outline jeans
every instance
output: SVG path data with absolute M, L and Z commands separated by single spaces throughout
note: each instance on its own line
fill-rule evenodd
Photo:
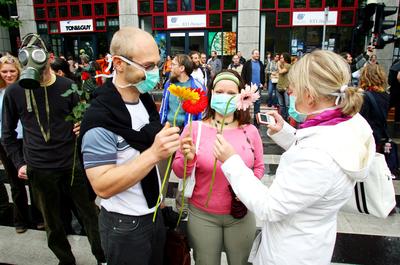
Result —
M 61 196 L 70 196 L 74 203 L 83 222 L 86 233 L 91 246 L 91 250 L 93 254 L 99 262 L 105 262 L 105 257 L 101 245 L 98 227 L 98 211 L 94 202 L 89 199 L 86 179 L 81 169 L 76 168 L 72 187 L 71 182 L 72 170 L 41 169 L 33 168 L 28 165 L 27 170 L 27 174 L 32 186 L 33 196 L 44 218 L 48 244 L 49 247 L 57 257 L 60 265 L 69 264 L 75 264 L 75 259 L 71 251 L 71 247 L 67 239 L 62 220 L 60 207 L 61 203 Z
M 166 237 L 166 231 L 161 212 L 157 213 L 157 218 L 155 222 L 152 221 L 153 213 L 142 216 L 131 216 L 108 211 L 104 208 L 101 208 L 99 219 L 100 232 L 102 245 L 105 252 L 107 263 L 109 265 L 163 265 L 163 256 Z
M 267 103 L 268 107 L 272 107 L 271 106 L 276 104 L 277 100 L 276 98 L 277 96 L 277 91 L 276 89 L 277 83 L 272 83 L 271 79 L 270 81 L 269 79 L 268 88 L 268 101 Z
M 286 91 L 281 91 L 283 92 L 277 91 L 278 102 L 280 109 L 280 113 L 282 117 L 286 120 L 288 119 L 288 111 L 289 101 L 289 97 Z

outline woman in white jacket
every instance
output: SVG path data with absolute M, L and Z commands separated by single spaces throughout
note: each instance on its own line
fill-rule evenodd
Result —
M 218 135 L 213 153 L 223 164 L 221 168 L 239 198 L 263 223 L 262 231 L 256 239 L 249 260 L 257 265 L 280 264 L 300 264 L 321 265 L 330 264 L 336 237 L 337 213 L 350 197 L 356 181 L 364 178 L 375 152 L 375 145 L 370 126 L 358 113 L 362 103 L 362 94 L 357 88 L 347 88 L 350 77 L 347 63 L 339 56 L 330 51 L 315 51 L 306 55 L 293 66 L 289 74 L 290 114 L 297 122 L 301 123 L 300 129 L 296 130 L 286 123 L 278 113 L 271 113 L 276 121 L 276 125 L 268 125 L 268 133 L 271 138 L 288 151 L 282 155 L 276 174 L 276 178 L 270 188 L 263 185 L 256 177 L 249 178 L 253 173 L 242 161 L 222 135 Z

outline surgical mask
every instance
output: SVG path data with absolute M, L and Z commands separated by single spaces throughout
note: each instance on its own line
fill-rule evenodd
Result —
M 143 71 L 145 75 L 145 80 L 143 80 L 137 83 L 131 83 L 123 86 L 119 86 L 119 87 L 124 88 L 132 86 L 136 87 L 141 94 L 147 93 L 148 92 L 154 89 L 154 87 L 158 84 L 159 80 L 159 71 L 158 67 L 155 66 L 153 69 L 149 70 L 146 71 L 144 67 L 122 56 L 116 56 L 121 59 L 128 64 L 137 68 Z
M 288 112 L 289 116 L 290 116 L 297 122 L 301 123 L 305 121 L 308 115 L 303 113 L 301 113 L 297 111 L 295 106 L 296 98 L 295 96 L 289 96 L 289 107 Z
M 233 96 L 234 95 L 222 94 L 213 94 L 211 98 L 211 100 L 210 107 L 216 111 L 218 113 L 225 116 L 225 112 L 226 108 L 227 108 L 226 115 L 235 112 L 237 108 L 236 103 L 236 98 L 232 99 L 227 107 L 227 105 L 229 101 Z
M 20 76 L 19 81 L 20 86 L 27 89 L 34 89 L 40 87 L 41 76 L 46 66 L 49 54 L 43 41 L 38 35 L 34 34 L 28 34 L 22 41 L 22 47 L 19 52 L 18 58 L 22 65 L 23 69 Z
M 308 116 L 318 114 L 328 110 L 333 110 L 339 108 L 339 106 L 335 106 L 322 109 L 306 114 L 305 113 L 301 113 L 297 111 L 295 106 L 296 98 L 295 96 L 289 96 L 289 105 L 288 114 L 297 122 L 302 123 L 306 120 Z

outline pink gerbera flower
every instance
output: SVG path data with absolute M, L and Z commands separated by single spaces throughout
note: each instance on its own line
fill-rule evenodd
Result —
M 237 104 L 237 108 L 240 110 L 246 111 L 254 102 L 260 98 L 260 96 L 257 90 L 257 85 L 252 83 L 251 86 L 247 85 L 246 84 L 245 89 L 242 89 L 240 94 L 238 96 Z

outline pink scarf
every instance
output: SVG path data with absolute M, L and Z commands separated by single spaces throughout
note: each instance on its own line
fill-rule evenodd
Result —
M 320 126 L 335 125 L 342 122 L 349 120 L 351 116 L 343 114 L 341 110 L 342 109 L 337 108 L 339 109 L 327 110 L 308 119 L 303 123 L 300 126 L 301 129 L 310 127 L 315 126 Z

